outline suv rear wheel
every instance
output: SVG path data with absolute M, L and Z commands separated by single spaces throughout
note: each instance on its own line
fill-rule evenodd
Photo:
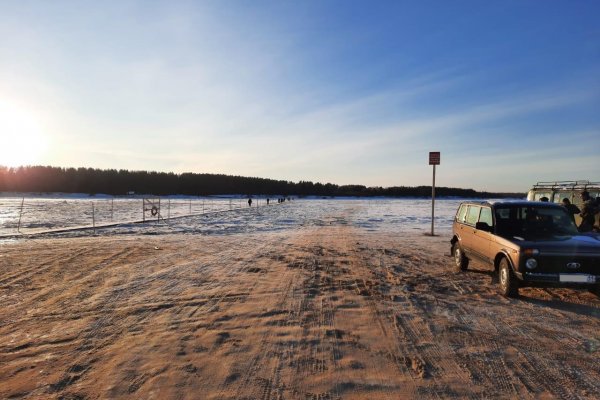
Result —
M 465 256 L 461 246 L 458 241 L 452 246 L 452 251 L 454 259 L 454 268 L 456 272 L 464 271 L 467 270 L 469 261 L 467 257 Z
M 500 261 L 499 266 L 499 280 L 500 290 L 502 294 L 507 297 L 518 297 L 519 282 L 518 281 L 512 272 L 511 268 L 507 259 L 503 257 Z

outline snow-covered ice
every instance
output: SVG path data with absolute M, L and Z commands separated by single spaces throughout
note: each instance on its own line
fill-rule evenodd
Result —
M 147 203 L 145 212 L 142 198 L 126 198 L 50 196 L 51 197 L 25 198 L 20 224 L 20 232 L 26 234 L 58 229 L 96 226 L 95 233 L 108 235 L 121 234 L 155 234 L 182 233 L 223 234 L 278 230 L 328 224 L 350 224 L 367 231 L 383 231 L 395 233 L 418 230 L 429 232 L 431 228 L 431 199 L 342 198 L 332 199 L 296 199 L 280 204 L 273 198 L 267 208 L 265 198 L 255 199 L 249 208 L 245 198 L 160 198 L 160 220 L 152 216 Z M 17 234 L 22 197 L 2 197 L 0 201 L 0 235 Z M 435 232 L 441 234 L 449 233 L 455 212 L 462 199 L 435 199 Z M 91 234 L 90 230 L 59 233 L 68 236 Z M 136 223 L 145 218 L 147 223 Z M 158 197 L 152 203 L 158 205 Z M 102 227 L 109 224 L 117 226 Z

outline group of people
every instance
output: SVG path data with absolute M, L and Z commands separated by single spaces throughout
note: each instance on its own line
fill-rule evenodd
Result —
M 600 212 L 600 198 L 592 199 L 588 191 L 583 191 L 581 194 L 581 198 L 583 202 L 582 208 L 580 211 L 580 215 L 582 220 L 578 228 L 580 232 L 599 231 L 599 227 L 595 225 L 595 215 Z
M 279 198 L 277 199 L 278 203 L 282 203 L 286 201 L 286 199 L 284 196 L 283 198 Z M 251 197 L 249 197 L 247 203 L 248 201 L 248 206 L 251 207 L 253 202 Z M 266 200 L 266 204 L 269 205 L 270 201 L 270 200 L 268 197 Z M 288 196 L 287 200 L 290 201 L 290 199 Z
M 578 227 L 579 232 L 585 232 L 600 231 L 600 227 L 595 224 L 595 217 L 600 211 L 600 197 L 592 199 L 588 191 L 583 191 L 580 195 L 583 203 L 581 209 L 574 204 L 573 205 L 567 197 L 562 200 L 562 205 L 566 208 L 574 222 L 575 220 L 575 215 L 579 214 L 581 217 L 581 222 Z M 542 197 L 539 201 L 546 202 L 550 200 L 546 197 Z

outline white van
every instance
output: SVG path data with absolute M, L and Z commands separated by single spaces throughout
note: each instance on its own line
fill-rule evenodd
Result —
M 568 198 L 572 204 L 574 204 L 581 209 L 582 207 L 582 202 L 580 195 L 584 190 L 588 191 L 592 199 L 597 199 L 600 195 L 600 182 L 593 182 L 586 180 L 580 180 L 576 181 L 566 181 L 544 182 L 539 182 L 530 189 L 527 195 L 527 199 L 531 201 L 539 201 L 543 197 L 548 198 L 550 202 L 557 203 L 562 203 L 563 198 Z M 581 221 L 580 215 L 575 215 L 576 223 L 578 226 Z M 596 225 L 600 224 L 600 213 L 596 217 Z

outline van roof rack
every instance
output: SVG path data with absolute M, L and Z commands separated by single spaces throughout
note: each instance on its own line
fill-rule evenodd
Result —
M 538 189 L 542 188 L 555 190 L 566 189 L 579 189 L 596 188 L 600 188 L 600 182 L 592 182 L 588 180 L 577 180 L 573 181 L 559 181 L 541 182 L 537 182 L 533 187 L 533 189 Z

